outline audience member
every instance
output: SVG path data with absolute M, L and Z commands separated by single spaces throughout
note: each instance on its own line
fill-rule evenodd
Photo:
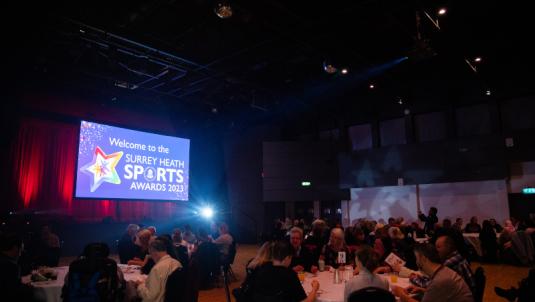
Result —
M 174 259 L 180 262 L 181 266 L 185 267 L 184 266 L 186 262 L 181 262 L 176 251 L 175 247 L 172 242 L 171 240 L 171 236 L 165 234 L 157 237 L 151 237 L 151 241 L 150 239 L 149 245 L 155 240 L 161 240 L 165 245 L 167 254 L 173 258 Z M 141 273 L 148 275 L 156 263 L 155 260 L 148 255 L 145 259 L 144 263 L 141 269 Z
M 156 236 L 156 227 L 154 226 L 150 226 L 146 228 L 148 229 L 146 230 L 150 231 L 151 235 L 152 236 Z
M 31 288 L 21 283 L 21 275 L 20 268 L 18 261 L 24 248 L 23 242 L 21 238 L 13 234 L 0 234 L 0 291 L 2 294 L 5 301 L 27 301 L 31 300 Z
M 494 218 L 491 218 L 489 221 L 491 226 L 497 234 L 502 232 L 503 231 L 503 227 L 499 224 L 498 224 Z
M 461 232 L 463 231 L 463 219 L 461 218 L 457 218 L 455 224 L 453 226 L 454 229 Z
M 421 228 L 417 222 L 413 222 L 412 224 L 411 222 L 411 228 L 410 228 L 412 235 L 413 238 L 424 238 L 426 235 L 425 230 Z
M 254 301 L 278 301 L 299 302 L 297 301 L 311 302 L 315 300 L 319 287 L 319 283 L 316 279 L 312 281 L 312 290 L 307 296 L 295 272 L 288 268 L 291 262 L 293 252 L 291 245 L 284 241 L 278 241 L 273 244 L 272 251 L 272 262 L 260 267 L 257 273 L 253 288 Z
M 435 245 L 441 261 L 446 266 L 458 273 L 464 280 L 474 294 L 476 288 L 475 281 L 472 271 L 468 262 L 458 251 L 456 245 L 454 241 L 451 237 L 447 236 L 441 236 L 436 240 Z
M 187 246 L 188 243 L 184 240 L 183 239 L 181 230 L 178 228 L 176 228 L 173 230 L 172 241 L 175 246 L 179 246 L 179 245 L 183 246 Z
M 348 301 L 349 295 L 354 292 L 363 288 L 370 287 L 374 287 L 389 290 L 389 284 L 387 280 L 380 277 L 373 273 L 378 267 L 380 263 L 379 255 L 369 246 L 366 246 L 357 252 L 357 255 L 355 259 L 356 267 L 355 274 L 357 275 L 346 282 L 344 290 L 344 301 Z
M 164 241 L 158 238 L 150 242 L 149 252 L 151 257 L 156 263 L 150 272 L 145 282 L 140 281 L 136 282 L 137 288 L 137 292 L 143 301 L 162 301 L 164 300 L 167 277 L 177 268 L 181 268 L 181 264 L 170 256 L 167 252 L 168 247 Z
M 339 267 L 338 258 L 339 252 L 345 252 L 346 258 L 346 263 L 352 263 L 354 259 L 351 258 L 350 252 L 345 242 L 344 237 L 344 233 L 342 229 L 338 228 L 332 228 L 329 242 L 323 247 L 320 258 L 324 260 L 326 265 L 335 267 Z
M 505 298 L 509 301 L 526 302 L 530 302 L 535 301 L 535 268 L 531 268 L 529 272 L 528 277 L 520 281 L 518 288 L 512 287 L 509 289 L 504 289 L 499 287 L 495 287 L 495 291 L 498 296 Z
M 118 252 L 120 260 L 120 263 L 125 264 L 130 260 L 136 257 L 136 246 L 134 242 L 136 234 L 139 230 L 139 226 L 135 224 L 131 224 L 127 227 L 126 231 L 121 238 L 118 243 Z
M 493 228 L 492 223 L 488 220 L 484 220 L 482 225 L 482 229 L 479 235 L 481 245 L 482 253 L 483 260 L 489 262 L 493 262 L 497 261 L 498 247 L 497 237 L 496 235 L 495 228 Z
M 467 224 L 464 230 L 465 233 L 480 233 L 481 231 L 481 227 L 478 223 L 478 220 L 476 216 L 472 216 L 470 220 L 470 223 Z
M 253 300 L 253 295 L 252 291 L 258 270 L 263 266 L 268 263 L 272 262 L 272 242 L 265 242 L 258 250 L 254 258 L 250 259 L 246 266 L 246 275 L 245 279 L 239 288 L 234 289 L 232 292 L 237 302 L 247 302 Z
M 142 266 L 146 265 L 147 257 L 149 254 L 149 243 L 152 236 L 150 231 L 146 229 L 143 229 L 136 234 L 135 242 L 136 248 L 136 252 L 135 257 L 127 262 L 130 265 L 137 265 Z
M 229 233 L 228 227 L 226 223 L 221 223 L 219 227 L 219 237 L 213 241 L 218 247 L 222 256 L 226 258 L 229 254 L 229 252 L 231 247 L 234 242 L 233 238 Z
M 415 257 L 412 248 L 413 244 L 414 246 L 414 241 L 410 238 L 406 238 L 402 232 L 398 227 L 389 227 L 388 232 L 391 242 L 392 248 L 392 252 L 398 256 L 406 262 L 405 266 L 410 269 L 414 270 L 417 269 Z
M 516 228 L 513 223 L 512 220 L 505 220 L 504 227 L 503 226 L 503 231 L 508 231 L 506 232 L 512 233 L 516 231 Z
M 471 292 L 465 282 L 456 272 L 445 266 L 440 264 L 440 259 L 435 247 L 431 244 L 420 244 L 415 247 L 415 254 L 418 266 L 426 275 L 430 276 L 431 281 L 426 289 L 410 285 L 406 290 L 397 286 L 393 286 L 392 291 L 403 302 L 413 302 L 418 301 L 411 297 L 410 294 L 423 293 L 422 302 L 445 302 L 449 301 L 464 302 L 473 302 L 474 300 Z
M 374 238 L 375 238 L 373 245 L 374 250 L 378 253 L 381 260 L 382 263 L 388 255 L 392 252 L 392 241 L 390 237 L 389 238 L 388 230 L 384 227 L 379 227 L 375 230 L 375 234 Z
M 420 211 L 418 211 L 418 217 L 421 221 L 425 222 L 424 231 L 427 234 L 431 236 L 433 233 L 435 229 L 435 225 L 438 221 L 437 212 L 438 214 L 438 209 L 435 207 L 431 207 L 427 216 Z
M 65 278 L 65 282 L 62 291 L 62 297 L 64 302 L 77 301 L 95 301 L 112 302 L 122 300 L 123 292 L 126 284 L 121 270 L 117 267 L 117 263 L 113 259 L 109 258 L 109 248 L 106 243 L 89 243 L 85 248 L 81 256 L 70 264 L 68 273 Z
M 58 236 L 52 232 L 51 226 L 46 225 L 42 227 L 41 232 L 40 241 L 41 239 L 41 258 L 38 262 L 42 265 L 52 267 L 58 266 L 60 255 L 61 254 L 60 249 L 60 241 Z
M 195 244 L 197 239 L 196 238 L 196 237 L 192 230 L 190 225 L 185 225 L 184 227 L 183 240 L 190 244 Z
M 292 260 L 290 266 L 295 272 L 306 271 L 304 270 L 314 273 L 317 271 L 317 267 L 313 264 L 317 262 L 313 257 L 312 253 L 306 248 L 302 246 L 303 240 L 303 231 L 300 227 L 295 227 L 290 230 L 290 244 L 292 245 L 294 253 L 292 256 Z

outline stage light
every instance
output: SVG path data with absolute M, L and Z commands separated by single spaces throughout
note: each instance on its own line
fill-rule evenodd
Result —
M 214 9 L 215 14 L 222 19 L 226 19 L 231 17 L 233 15 L 233 11 L 232 8 L 229 3 L 223 2 L 217 3 Z
M 347 68 L 343 68 L 341 71 L 341 73 L 345 75 L 346 74 L 348 74 L 348 69 Z
M 375 88 L 374 84 L 370 84 L 369 87 L 370 89 L 374 89 Z
M 491 90 L 487 90 L 486 93 L 487 96 L 490 96 L 491 94 Z
M 438 11 L 438 15 L 445 15 L 447 12 L 446 8 L 440 8 Z
M 400 97 L 398 97 L 398 104 L 402 105 L 403 103 L 403 99 Z
M 200 213 L 204 218 L 209 219 L 213 217 L 214 213 L 213 209 L 209 207 L 205 207 L 201 209 Z
M 476 57 L 474 60 L 474 62 L 481 62 L 482 60 L 482 58 L 480 57 Z

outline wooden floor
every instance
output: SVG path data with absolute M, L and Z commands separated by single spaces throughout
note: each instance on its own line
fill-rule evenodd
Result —
M 472 269 L 475 270 L 478 266 L 483 266 L 487 279 L 486 289 L 485 290 L 484 301 L 494 302 L 495 301 L 507 301 L 495 295 L 494 291 L 494 287 L 497 286 L 504 288 L 508 288 L 512 286 L 518 286 L 518 281 L 526 277 L 527 277 L 529 269 L 524 267 L 516 267 L 508 265 L 496 264 L 486 264 L 472 263 Z M 231 290 L 234 288 L 239 287 L 244 278 L 245 274 L 244 268 L 247 261 L 255 255 L 258 246 L 254 245 L 239 245 L 236 258 L 235 263 L 232 267 L 235 274 L 239 280 L 231 283 Z M 226 302 L 226 297 L 224 288 L 215 288 L 215 289 L 199 291 L 199 302 Z M 234 301 L 234 300 L 231 295 L 231 300 Z

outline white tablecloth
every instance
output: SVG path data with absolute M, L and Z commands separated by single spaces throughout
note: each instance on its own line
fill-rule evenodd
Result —
M 342 283 L 334 284 L 334 272 L 325 271 L 323 272 L 319 272 L 315 275 L 308 273 L 306 275 L 305 281 L 302 283 L 303 287 L 308 294 L 312 289 L 311 284 L 312 280 L 317 280 L 320 284 L 320 293 L 315 301 L 320 302 L 344 302 L 344 293 L 345 281 L 342 281 Z M 389 285 L 395 285 L 404 288 L 408 287 L 410 283 L 408 278 L 404 278 L 398 277 L 398 281 L 395 283 L 391 283 L 390 274 L 379 275 L 389 281 Z M 341 275 L 343 275 L 341 271 Z
M 31 282 L 31 276 L 29 275 L 22 278 L 23 283 L 31 283 L 33 288 L 34 296 L 37 301 L 56 302 L 61 302 L 61 292 L 65 281 L 65 277 L 67 274 L 69 269 L 68 265 L 63 267 L 52 268 L 57 272 L 57 280 L 38 282 Z M 119 264 L 118 267 L 120 267 L 123 272 L 124 278 L 127 283 L 126 294 L 127 298 L 135 295 L 135 291 L 134 282 L 138 280 L 145 280 L 147 276 L 141 274 L 139 269 L 135 269 L 135 266 L 130 266 Z

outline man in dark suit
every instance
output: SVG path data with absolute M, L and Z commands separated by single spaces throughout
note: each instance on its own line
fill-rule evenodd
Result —
M 290 268 L 297 272 L 302 271 L 309 271 L 313 273 L 317 271 L 318 267 L 314 265 L 318 259 L 312 259 L 314 258 L 311 252 L 307 248 L 302 245 L 303 241 L 303 229 L 295 227 L 290 230 L 290 243 L 293 247 L 294 253 L 291 261 Z

